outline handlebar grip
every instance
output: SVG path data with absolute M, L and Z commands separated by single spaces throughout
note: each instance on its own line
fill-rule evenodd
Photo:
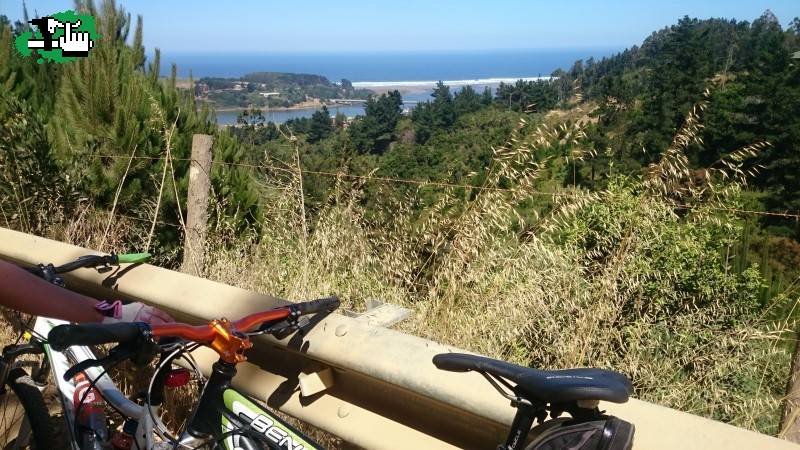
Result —
M 339 307 L 341 302 L 338 297 L 333 296 L 331 297 L 323 298 L 306 302 L 298 303 L 290 306 L 302 315 L 319 313 L 320 312 L 331 312 Z
M 127 254 L 121 254 L 117 255 L 118 263 L 142 263 L 146 262 L 150 259 L 151 255 L 150 253 L 131 253 Z
M 110 343 L 134 343 L 144 338 L 151 332 L 148 324 L 141 322 L 121 322 L 119 323 L 105 324 L 99 323 L 59 325 L 50 330 L 48 337 L 48 342 L 55 351 L 62 351 L 71 346 L 77 345 L 82 346 L 100 345 Z

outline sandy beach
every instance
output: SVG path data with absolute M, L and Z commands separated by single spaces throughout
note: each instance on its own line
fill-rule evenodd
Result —
M 402 93 L 415 93 L 429 91 L 435 88 L 439 80 L 429 80 L 427 81 L 365 81 L 352 83 L 354 87 L 362 89 L 368 89 L 374 91 L 379 94 L 394 90 L 397 90 Z M 521 77 L 517 78 L 509 77 L 507 78 L 490 78 L 476 79 L 454 80 L 442 80 L 445 84 L 451 87 L 461 87 L 469 85 L 474 86 L 495 86 L 501 83 L 514 83 L 519 80 L 530 81 L 547 80 L 553 77 Z

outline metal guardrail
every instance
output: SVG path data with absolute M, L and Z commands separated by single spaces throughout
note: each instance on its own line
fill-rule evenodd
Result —
M 335 435 L 356 446 L 371 449 L 399 449 L 494 448 L 503 439 L 512 419 L 513 409 L 478 374 L 454 374 L 437 370 L 430 361 L 435 354 L 458 349 L 335 314 L 323 318 L 306 336 L 295 336 L 283 341 L 262 337 L 249 352 L 249 362 L 240 365 L 234 384 L 249 394 L 290 415 Z M 221 315 L 236 317 L 287 302 L 276 298 L 149 265 L 142 265 L 104 274 L 86 270 L 73 272 L 66 279 L 72 289 L 102 298 L 126 298 L 156 305 L 189 322 L 212 319 Z M 604 404 L 600 407 L 636 425 L 635 449 L 796 449 L 795 444 L 642 401 L 632 400 L 624 405 Z M 93 251 L 87 249 L 0 228 L 0 258 L 22 264 L 66 261 Z M 299 376 L 327 369 L 333 370 L 333 386 L 318 394 L 302 398 L 297 388 Z M 207 367 L 217 358 L 209 351 L 199 353 L 199 361 Z

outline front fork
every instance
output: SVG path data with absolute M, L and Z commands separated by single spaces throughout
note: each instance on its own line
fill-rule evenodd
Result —
M 4 390 L 12 369 L 20 365 L 17 361 L 17 358 L 23 355 L 39 355 L 44 353 L 43 344 L 33 341 L 25 344 L 17 344 L 9 345 L 3 348 L 0 358 L 0 381 L 2 385 L 0 389 Z M 31 361 L 31 366 L 30 375 L 37 385 L 42 385 L 46 384 L 50 369 L 50 366 L 47 358 L 43 358 L 39 361 Z

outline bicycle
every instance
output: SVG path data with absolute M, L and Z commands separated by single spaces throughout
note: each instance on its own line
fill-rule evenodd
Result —
M 502 361 L 480 356 L 460 353 L 446 353 L 433 356 L 433 362 L 437 369 L 454 372 L 478 372 L 517 409 L 506 441 L 498 446 L 496 450 L 554 450 L 559 449 L 582 450 L 631 450 L 635 430 L 633 424 L 601 412 L 598 407 L 600 400 L 624 404 L 632 393 L 632 384 L 624 374 L 602 369 L 584 368 L 548 371 L 524 367 Z M 565 412 L 569 413 L 571 417 L 560 417 Z M 528 437 L 532 432 L 534 436 L 529 444 Z M 535 419 L 538 426 L 532 428 Z
M 42 395 L 47 383 L 50 372 L 50 361 L 46 354 L 46 339 L 35 329 L 44 329 L 43 318 L 29 317 L 24 319 L 22 313 L 6 311 L 6 319 L 11 323 L 12 327 L 20 332 L 14 343 L 4 347 L 0 356 L 0 413 L 3 417 L 0 421 L 0 445 L 6 449 L 15 449 L 33 447 L 43 449 L 56 448 L 56 440 L 51 426 L 49 410 Z M 144 262 L 149 258 L 149 254 L 129 254 L 125 255 L 87 255 L 67 264 L 59 266 L 41 264 L 26 270 L 54 284 L 64 288 L 64 280 L 60 275 L 82 267 L 94 267 L 102 271 L 108 271 L 113 266 L 123 263 L 135 263 Z M 20 343 L 23 339 L 29 342 Z
M 100 360 L 85 360 L 70 368 L 64 375 L 64 380 L 84 370 L 90 379 L 89 371 L 98 367 L 108 367 L 126 360 L 133 360 L 143 364 L 166 352 L 152 377 L 144 399 L 144 405 L 138 406 L 138 414 L 123 414 L 136 421 L 134 438 L 138 448 L 203 448 L 209 446 L 216 448 L 224 444 L 231 448 L 307 449 L 320 448 L 307 437 L 258 405 L 252 399 L 232 388 L 231 382 L 236 373 L 236 365 L 246 360 L 243 352 L 252 347 L 251 336 L 263 334 L 283 335 L 301 328 L 300 316 L 335 310 L 339 305 L 339 299 L 332 297 L 275 308 L 246 316 L 234 322 L 223 319 L 215 319 L 204 325 L 194 326 L 181 323 L 150 325 L 142 323 L 88 324 L 61 324 L 51 329 L 48 335 L 48 343 L 57 351 L 107 344 L 117 344 L 107 357 Z M 158 410 L 163 402 L 163 394 L 171 363 L 176 359 L 202 345 L 209 347 L 218 352 L 219 360 L 215 362 L 184 433 L 179 437 L 172 437 L 158 418 Z M 182 341 L 161 344 L 156 342 L 160 338 L 177 338 Z M 153 431 L 163 440 L 157 447 L 153 439 Z M 100 394 L 105 397 L 104 386 L 97 381 Z M 102 381 L 102 375 L 93 379 Z
M 321 448 L 310 439 L 247 396 L 230 386 L 238 364 L 245 360 L 244 352 L 253 346 L 250 337 L 267 333 L 282 337 L 311 325 L 306 315 L 331 312 L 339 306 L 339 299 L 333 297 L 292 304 L 249 315 L 234 322 L 220 319 L 196 326 L 178 323 L 151 326 L 144 323 L 72 324 L 50 318 L 36 318 L 30 337 L 31 354 L 45 354 L 37 374 L 52 373 L 69 430 L 69 445 L 73 450 L 102 449 L 113 443 L 118 448 L 153 449 L 200 448 L 291 449 L 296 450 Z M 187 426 L 179 436 L 174 436 L 160 418 L 166 388 L 185 385 L 192 374 L 203 387 Z M 106 372 L 123 361 L 131 361 L 140 366 L 146 366 L 159 358 L 145 394 L 129 400 L 114 384 Z M 96 267 L 104 271 L 111 265 L 128 259 L 112 255 L 82 259 L 60 267 L 44 266 L 52 283 L 57 281 L 59 269 L 72 270 L 81 267 Z M 203 345 L 214 349 L 221 357 L 212 367 L 210 376 L 205 380 L 190 353 Z M 108 405 L 125 419 L 121 432 L 110 433 L 104 412 Z M 89 346 L 116 344 L 104 357 L 97 359 Z M 47 441 L 47 429 L 31 428 L 33 442 Z M 172 366 L 180 359 L 192 370 Z M 30 416 L 31 426 L 35 418 Z

